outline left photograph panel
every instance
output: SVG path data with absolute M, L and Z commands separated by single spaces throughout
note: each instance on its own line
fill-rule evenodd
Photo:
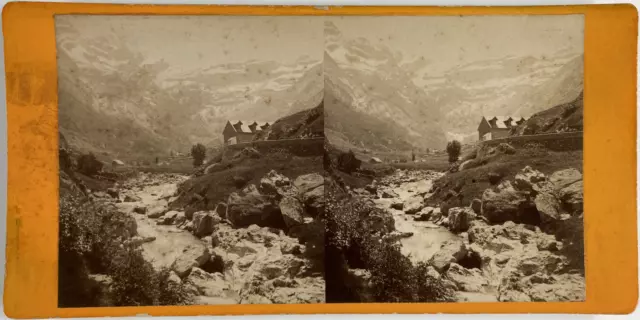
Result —
M 58 73 L 60 188 L 58 306 L 67 307 L 299 303 L 325 303 L 324 260 L 324 189 L 323 166 L 324 137 L 323 86 L 324 23 L 321 17 L 269 16 L 131 16 L 57 15 L 55 21 Z

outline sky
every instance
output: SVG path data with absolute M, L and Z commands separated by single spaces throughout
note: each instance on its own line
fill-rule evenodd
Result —
M 584 15 L 522 15 L 518 16 L 429 16 L 351 17 L 335 17 L 329 18 L 346 38 L 365 38 L 373 44 L 382 44 L 394 51 L 401 52 L 405 63 L 422 58 L 430 73 L 435 76 L 439 75 L 454 67 L 477 61 L 504 58 L 508 56 L 528 56 L 539 57 L 556 54 L 559 50 L 568 55 L 583 53 L 584 23 Z
M 273 61 L 282 64 L 291 64 L 301 59 L 321 61 L 323 54 L 323 23 L 320 18 L 284 16 L 133 16 L 60 15 L 56 17 L 56 22 L 68 25 L 78 33 L 73 37 L 84 38 L 94 38 L 117 33 L 123 38 L 127 46 L 136 51 L 141 52 L 148 62 L 164 61 L 176 70 L 195 70 L 207 66 L 230 63 L 242 63 L 250 60 Z M 76 43 L 81 43 L 81 39 L 76 39 Z

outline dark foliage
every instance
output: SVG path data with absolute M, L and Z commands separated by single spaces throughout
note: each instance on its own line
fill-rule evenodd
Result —
M 199 143 L 192 146 L 191 151 L 191 155 L 193 159 L 193 163 L 194 167 L 197 167 L 203 164 L 206 156 L 206 150 L 205 146 Z
M 344 302 L 420 302 L 453 301 L 453 292 L 445 287 L 440 280 L 428 276 L 424 265 L 414 266 L 408 258 L 402 254 L 397 246 L 386 241 L 381 241 L 381 236 L 393 230 L 394 226 L 393 218 L 387 213 L 360 199 L 349 196 L 335 181 L 331 180 L 325 194 L 327 198 L 327 215 L 325 239 L 326 247 L 326 266 L 327 303 Z M 367 269 L 371 277 L 365 278 L 353 277 L 348 268 Z
M 461 144 L 458 140 L 453 140 L 448 143 L 446 149 L 448 156 L 449 162 L 452 163 L 457 161 L 460 155 L 461 151 Z
M 347 173 L 351 173 L 357 171 L 360 167 L 362 163 L 361 160 L 357 159 L 357 158 L 352 150 L 348 151 L 350 152 L 345 152 L 341 153 L 338 157 L 338 169 L 342 171 Z
M 104 165 L 102 162 L 97 159 L 93 153 L 88 153 L 90 154 L 85 154 L 80 156 L 77 160 L 77 170 L 82 173 L 88 176 L 93 176 L 97 174 L 101 171 Z

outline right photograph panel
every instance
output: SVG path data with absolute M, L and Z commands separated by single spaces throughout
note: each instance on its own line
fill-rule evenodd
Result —
M 522 16 L 449 16 L 327 17 L 325 21 L 325 167 L 327 171 L 325 256 L 326 302 L 527 302 L 584 301 L 586 297 L 583 232 L 583 91 L 584 15 Z

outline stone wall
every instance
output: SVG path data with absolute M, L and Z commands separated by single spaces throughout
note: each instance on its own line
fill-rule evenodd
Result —
M 239 151 L 247 147 L 252 147 L 262 153 L 265 153 L 277 149 L 285 149 L 290 153 L 297 156 L 321 156 L 324 151 L 324 137 L 319 138 L 297 139 L 271 140 L 257 141 L 246 143 L 241 143 L 233 145 L 229 145 L 225 147 L 227 150 L 234 151 Z
M 583 131 L 578 132 L 571 132 L 548 134 L 517 136 L 510 137 L 501 139 L 497 139 L 480 142 L 484 145 L 494 146 L 503 143 L 508 143 L 516 148 L 525 146 L 532 143 L 540 144 L 551 150 L 561 151 L 566 150 L 583 150 Z

